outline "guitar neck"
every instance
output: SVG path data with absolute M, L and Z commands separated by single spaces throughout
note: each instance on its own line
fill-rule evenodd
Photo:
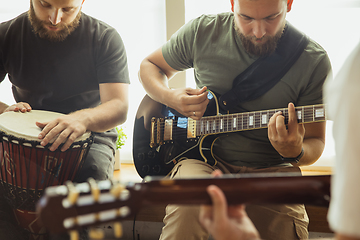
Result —
M 188 136 L 192 137 L 205 135 L 210 134 L 215 134 L 233 132 L 257 129 L 267 128 L 270 118 L 277 112 L 281 111 L 285 118 L 285 122 L 287 123 L 289 114 L 287 108 L 281 108 L 283 109 L 278 109 L 259 111 L 232 114 L 212 116 L 208 116 L 204 117 L 199 120 L 188 119 Z M 313 105 L 298 107 L 295 108 L 297 119 L 299 123 L 307 123 L 324 121 L 326 120 L 325 109 L 325 105 L 321 104 L 319 105 Z
M 143 206 L 161 204 L 212 204 L 205 188 L 212 184 L 219 186 L 225 194 L 229 204 L 252 203 L 294 204 L 299 203 L 323 206 L 328 206 L 330 197 L 330 176 L 307 176 L 277 175 L 242 175 L 242 177 L 231 177 L 172 180 L 150 180 L 144 183 L 129 184 L 123 187 L 119 184 L 112 185 L 109 181 L 100 181 L 96 187 L 100 192 L 99 196 L 91 195 L 93 184 L 82 183 L 75 186 L 80 195 L 74 203 L 70 203 L 69 196 L 71 192 L 66 186 L 49 187 L 38 203 L 37 210 L 41 221 L 50 232 L 58 233 L 107 222 L 119 221 L 133 218 Z

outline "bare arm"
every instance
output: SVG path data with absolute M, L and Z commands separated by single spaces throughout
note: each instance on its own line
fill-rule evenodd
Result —
M 298 125 L 294 106 L 291 102 L 288 107 L 289 111 L 289 120 L 287 128 L 284 123 L 284 116 L 279 112 L 273 115 L 269 122 L 268 133 L 269 139 L 274 148 L 278 151 L 281 156 L 289 158 L 296 157 L 300 154 L 302 147 L 304 150 L 304 154 L 298 164 L 293 164 L 298 166 L 309 165 L 315 162 L 321 155 L 325 146 L 325 131 L 326 123 L 324 122 L 301 124 Z
M 42 140 L 41 145 L 45 146 L 58 134 L 60 134 L 52 145 L 50 149 L 52 151 L 56 150 L 59 145 L 66 140 L 66 142 L 61 150 L 65 151 L 75 140 L 75 139 L 82 135 L 87 131 L 102 132 L 110 129 L 124 122 L 127 118 L 128 104 L 128 84 L 120 83 L 106 83 L 104 84 L 100 84 L 100 95 L 102 104 L 94 108 L 85 109 L 77 111 L 68 115 L 63 116 L 53 121 L 45 123 L 41 123 L 37 122 L 37 125 L 43 129 L 39 136 Z
M 208 102 L 206 88 L 198 89 L 185 88 L 181 89 L 170 89 L 168 86 L 168 79 L 175 75 L 178 71 L 168 65 L 163 56 L 161 49 L 158 49 L 142 61 L 139 73 L 139 79 L 149 96 L 156 101 L 175 109 L 185 116 L 195 119 L 200 119 L 203 115 L 206 109 Z

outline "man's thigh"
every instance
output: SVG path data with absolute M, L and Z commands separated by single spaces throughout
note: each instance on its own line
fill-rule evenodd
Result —
M 74 182 L 84 182 L 88 180 L 88 178 L 93 178 L 96 180 L 104 180 L 109 179 L 113 177 L 114 165 L 114 154 L 112 149 L 108 146 L 104 144 L 93 143 L 84 162 L 83 166 L 78 172 Z
M 211 174 L 216 168 L 212 166 L 211 166 L 203 161 L 198 160 L 194 159 L 187 159 L 181 161 L 175 165 L 170 174 L 171 178 L 197 178 L 200 176 L 206 176 Z

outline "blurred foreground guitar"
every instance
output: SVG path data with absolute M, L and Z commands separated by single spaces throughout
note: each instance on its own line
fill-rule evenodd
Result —
M 134 218 L 141 208 L 158 204 L 211 204 L 211 200 L 206 191 L 206 187 L 213 184 L 221 188 L 225 194 L 229 204 L 251 203 L 288 204 L 294 204 L 298 203 L 328 207 L 330 199 L 330 175 L 314 176 L 301 176 L 290 174 L 270 173 L 272 174 L 243 174 L 235 176 L 229 176 L 225 175 L 219 178 L 203 178 L 175 180 L 147 178 L 145 183 L 129 183 L 125 185 L 108 181 L 82 183 L 75 186 L 71 184 L 67 185 L 48 187 L 37 205 L 37 212 L 40 220 L 50 233 L 59 233 L 78 229 L 87 226 L 93 226 L 109 222 L 115 222 Z
M 139 106 L 135 121 L 133 141 L 133 156 L 136 169 L 139 175 L 143 178 L 148 175 L 153 176 L 159 175 L 160 176 L 167 175 L 176 163 L 184 157 L 198 159 L 202 159 L 212 165 L 216 164 L 216 160 L 213 156 L 212 147 L 219 134 L 264 128 L 267 128 L 269 120 L 274 113 L 281 110 L 287 122 L 288 115 L 288 108 L 229 114 L 220 114 L 216 96 L 209 91 L 208 97 L 210 101 L 204 116 L 199 120 L 195 120 L 183 116 L 176 111 L 153 100 L 146 95 Z M 326 121 L 325 105 L 311 105 L 307 106 L 296 107 L 296 113 L 299 123 L 305 123 Z

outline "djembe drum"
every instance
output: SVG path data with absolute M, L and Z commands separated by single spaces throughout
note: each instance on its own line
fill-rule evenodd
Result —
M 51 142 L 45 147 L 41 146 L 38 136 L 42 129 L 36 126 L 35 122 L 45 122 L 53 120 L 63 114 L 45 111 L 34 110 L 25 113 L 17 112 L 7 112 L 0 115 L 0 186 L 8 203 L 12 206 L 15 216 L 20 226 L 30 232 L 30 239 L 46 239 L 46 231 L 38 221 L 35 211 L 35 206 L 46 187 L 63 184 L 68 180 L 73 181 L 77 172 L 82 166 L 93 140 L 91 133 L 88 132 L 76 140 L 67 151 L 63 152 L 60 150 L 62 145 L 55 151 L 50 151 Z

